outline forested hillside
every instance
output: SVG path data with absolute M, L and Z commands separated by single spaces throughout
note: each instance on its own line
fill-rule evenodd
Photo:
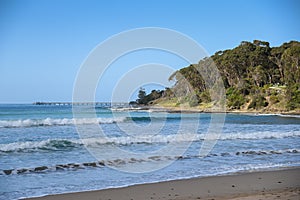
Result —
M 300 43 L 296 41 L 285 43 L 278 47 L 270 47 L 269 43 L 264 41 L 255 40 L 252 42 L 243 41 L 240 45 L 233 49 L 217 52 L 208 59 L 201 60 L 198 64 L 194 64 L 179 70 L 169 77 L 175 81 L 175 85 L 171 88 L 167 88 L 163 91 L 153 91 L 147 95 L 140 96 L 138 102 L 143 104 L 168 102 L 174 105 L 185 103 L 192 107 L 199 106 L 207 106 L 211 104 L 209 93 L 203 79 L 197 69 L 209 68 L 213 61 L 219 70 L 223 80 L 226 91 L 227 105 L 228 110 L 238 109 L 249 110 L 284 111 L 300 109 Z M 189 86 L 184 84 L 184 80 L 188 80 Z M 191 91 L 196 91 L 192 95 Z

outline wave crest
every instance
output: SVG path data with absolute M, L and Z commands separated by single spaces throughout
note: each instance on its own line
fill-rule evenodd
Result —
M 82 125 L 87 124 L 97 124 L 95 123 L 101 124 L 105 124 L 122 122 L 126 120 L 126 117 L 120 117 L 118 118 L 76 118 L 78 119 L 68 118 L 56 119 L 52 118 L 40 119 L 34 119 L 14 120 L 0 120 L 0 127 L 5 128 L 12 128 L 25 127 L 46 126 L 54 126 L 71 125 L 78 124 Z
M 202 141 L 205 139 L 218 139 L 214 137 L 205 138 L 205 134 L 190 134 L 186 134 L 168 135 L 144 135 L 134 136 L 112 137 L 104 137 L 77 139 L 51 139 L 40 141 L 35 141 L 17 142 L 5 144 L 0 144 L 0 152 L 4 153 L 15 152 L 28 152 L 40 150 L 61 150 L 73 148 L 77 148 L 84 145 L 91 147 L 96 147 L 102 145 L 121 145 L 144 144 L 172 143 L 189 142 L 193 142 Z M 281 133 L 271 132 L 260 132 L 244 134 L 238 133 L 226 134 L 222 134 L 219 138 L 219 140 L 245 140 L 268 139 L 273 139 L 291 137 L 300 137 L 300 131 L 294 132 L 285 132 Z
M 75 140 L 59 139 L 50 140 L 36 141 L 17 142 L 6 144 L 0 144 L 0 152 L 8 153 L 11 152 L 28 152 L 36 150 L 63 150 L 69 148 L 73 148 L 82 145 L 81 143 Z

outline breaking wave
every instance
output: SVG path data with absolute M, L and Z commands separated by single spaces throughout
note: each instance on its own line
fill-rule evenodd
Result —
M 181 118 L 179 117 L 126 117 L 117 117 L 113 118 L 64 118 L 58 119 L 54 118 L 38 119 L 34 119 L 12 120 L 0 120 L 0 128 L 10 128 L 27 127 L 48 126 L 58 126 L 69 125 L 73 125 L 77 124 L 78 125 L 99 124 L 108 124 L 124 122 L 129 121 L 140 122 L 144 122 L 159 121 L 163 119 L 170 120 L 181 120 Z
M 261 114 L 249 114 L 247 115 L 254 116 L 276 116 L 280 117 L 293 118 L 300 118 L 300 115 L 298 114 L 283 114 L 269 113 L 263 113 L 265 114 L 259 113 Z
M 5 128 L 12 128 L 25 127 L 46 126 L 56 126 L 69 125 L 78 124 L 82 125 L 87 124 L 94 124 L 96 123 L 101 124 L 105 124 L 122 122 L 126 120 L 126 117 L 121 117 L 119 118 L 86 118 L 74 119 L 68 118 L 56 119 L 52 118 L 40 119 L 34 119 L 14 120 L 0 120 L 0 127 Z
M 30 152 L 38 150 L 63 150 L 78 147 L 82 145 L 79 140 L 56 139 L 53 140 L 48 139 L 50 140 L 36 141 L 17 142 L 5 144 L 0 144 L 0 152 L 8 153 L 11 152 Z
M 212 140 L 216 139 L 223 140 L 245 140 L 268 139 L 272 139 L 292 137 L 300 137 L 300 131 L 292 131 L 290 132 L 284 132 L 280 133 L 272 132 L 260 132 L 245 134 L 238 133 L 226 134 L 222 134 L 219 138 L 212 136 L 207 137 L 203 134 L 194 134 L 160 135 L 145 135 L 135 136 L 113 137 L 103 137 L 79 139 L 51 139 L 40 141 L 35 141 L 17 142 L 5 144 L 0 144 L 0 152 L 4 153 L 17 152 L 29 152 L 43 150 L 50 151 L 63 150 L 73 148 L 78 148 L 84 145 L 91 147 L 95 147 L 103 145 L 121 145 L 144 144 L 172 143 L 189 142 L 193 142 L 202 141 L 205 139 Z

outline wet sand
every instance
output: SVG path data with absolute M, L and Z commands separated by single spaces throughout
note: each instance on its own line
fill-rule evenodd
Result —
M 272 171 L 254 172 L 240 173 L 238 174 L 187 179 L 162 182 L 157 183 L 143 184 L 120 188 L 107 189 L 103 190 L 82 192 L 44 196 L 44 197 L 32 198 L 30 199 L 41 200 L 80 200 L 84 199 L 91 200 L 156 200 L 160 199 L 169 200 L 192 200 L 196 199 L 215 200 L 227 199 L 242 200 L 258 200 L 281 199 L 300 200 L 300 168 L 292 168 L 290 169 L 285 169 Z

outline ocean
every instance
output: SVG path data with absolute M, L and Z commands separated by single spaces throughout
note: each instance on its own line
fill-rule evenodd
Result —
M 0 109 L 0 199 L 15 199 L 61 193 L 84 191 L 121 187 L 130 185 L 196 177 L 201 177 L 251 171 L 255 171 L 300 166 L 300 115 L 226 114 L 194 113 L 168 113 L 161 111 L 154 112 L 143 110 L 112 109 L 100 107 L 78 106 L 74 109 L 69 105 L 59 105 L 1 104 Z M 211 145 L 205 155 L 199 152 L 206 142 Z M 224 117 L 224 122 L 213 123 L 213 117 Z M 218 127 L 222 128 L 220 134 L 214 134 Z M 77 112 L 75 119 L 73 110 Z M 211 137 L 206 133 L 212 133 Z

